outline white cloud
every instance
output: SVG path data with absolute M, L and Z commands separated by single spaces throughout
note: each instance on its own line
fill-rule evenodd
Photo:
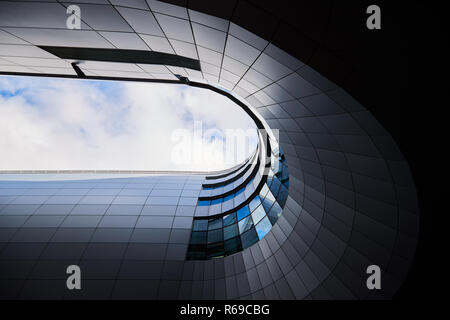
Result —
M 16 77 L 8 77 L 0 76 L 0 170 L 62 170 L 66 169 L 79 170 L 86 169 L 153 170 L 189 170 L 196 171 L 224 169 L 242 161 L 248 154 L 240 154 L 234 163 L 227 162 L 222 158 L 217 159 L 216 155 L 221 151 L 221 143 L 197 138 L 191 143 L 203 146 L 202 161 L 196 162 L 192 159 L 187 163 L 180 163 L 173 158 L 174 148 L 179 147 L 179 142 L 172 139 L 173 132 L 180 129 L 193 133 L 194 121 L 203 121 L 203 129 L 216 128 L 220 130 L 244 128 L 255 128 L 254 123 L 239 107 L 227 98 L 212 91 L 180 85 L 147 83 L 91 81 L 80 80 Z

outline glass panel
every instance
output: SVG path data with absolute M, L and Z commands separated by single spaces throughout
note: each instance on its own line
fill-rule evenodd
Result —
M 240 194 L 244 191 L 244 188 L 242 188 L 238 190 L 235 192 L 235 197 Z
M 269 190 L 266 184 L 264 184 L 260 192 L 260 197 L 263 198 L 265 197 Z
M 238 221 L 249 215 L 250 213 L 248 206 L 247 205 L 243 207 L 237 211 L 237 215 Z
M 282 209 L 278 203 L 276 201 L 273 206 L 269 212 L 268 211 L 268 216 L 272 224 L 273 224 L 277 221 L 281 214 L 282 210 Z
M 288 173 L 288 169 L 286 165 L 283 165 L 283 170 L 281 174 L 281 182 L 284 184 L 288 182 L 289 178 Z
M 218 219 L 209 220 L 208 229 L 209 230 L 217 229 L 222 228 L 222 218 L 216 218 Z
M 271 191 L 273 195 L 277 195 L 281 184 L 277 177 L 273 177 L 272 184 L 270 188 Z
M 224 202 L 234 198 L 234 194 L 231 194 L 229 195 L 223 198 L 225 199 L 223 200 Z
M 223 217 L 223 224 L 224 226 L 228 226 L 229 225 L 237 222 L 236 216 L 236 212 L 233 212 Z
M 207 200 L 199 200 L 198 202 L 198 206 L 209 206 L 211 203 L 211 201 Z
M 273 174 L 271 170 L 270 169 L 268 176 L 267 175 L 267 179 L 266 183 L 269 188 L 270 188 L 270 187 L 272 183 L 273 178 Z
M 218 229 L 216 230 L 208 231 L 208 243 L 219 242 L 223 241 L 223 233 L 222 229 Z
M 195 219 L 193 225 L 193 231 L 203 231 L 207 230 L 208 226 L 208 220 L 204 219 Z
M 248 230 L 253 226 L 253 222 L 251 216 L 247 216 L 247 217 L 238 222 L 239 227 L 239 231 L 241 234 Z
M 270 209 L 275 201 L 275 200 L 269 191 L 267 195 L 263 200 L 262 203 L 266 212 L 269 212 L 270 210 Z
M 208 244 L 207 247 L 207 251 L 206 255 L 208 259 L 215 258 L 223 257 L 225 253 L 224 246 L 223 242 L 217 242 L 219 243 Z
M 271 166 L 272 170 L 276 173 L 278 173 L 280 169 L 280 164 L 278 158 L 279 157 L 272 157 L 272 161 Z
M 263 219 L 266 215 L 266 213 L 262 205 L 260 205 L 252 214 L 252 218 L 254 223 L 256 224 Z
M 277 201 L 281 207 L 285 207 L 284 206 L 287 200 L 288 195 L 288 191 L 287 188 L 283 185 L 281 185 L 280 190 L 280 191 L 277 197 Z
M 261 222 L 257 224 L 255 228 L 259 239 L 261 240 L 270 230 L 272 226 L 272 225 L 267 217 L 265 217 Z
M 253 198 L 249 204 L 249 207 L 250 211 L 254 211 L 261 203 L 260 197 L 257 195 L 254 199 Z
M 226 254 L 229 255 L 233 254 L 234 253 L 242 251 L 242 247 L 240 237 L 234 237 L 236 238 L 229 239 L 225 241 L 224 245 Z
M 223 200 L 223 198 L 217 198 L 219 199 L 215 199 L 211 200 L 211 205 L 218 204 L 222 202 Z
M 233 224 L 224 228 L 224 239 L 226 240 L 234 237 L 239 235 L 237 224 Z
M 191 237 L 191 244 L 202 244 L 206 243 L 206 240 L 207 232 L 201 231 L 199 232 L 192 232 Z
M 242 246 L 244 249 L 249 247 L 258 241 L 258 236 L 254 228 L 251 228 L 250 230 L 242 234 L 241 237 Z
M 204 260 L 206 257 L 206 245 L 190 245 L 188 249 L 186 260 Z

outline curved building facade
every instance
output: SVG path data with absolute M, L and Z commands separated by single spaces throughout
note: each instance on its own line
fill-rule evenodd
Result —
M 81 5 L 81 30 L 69 30 L 66 25 L 66 3 L 0 1 L 0 74 L 28 75 L 182 83 L 215 91 L 238 103 L 255 121 L 257 127 L 270 133 L 266 138 L 262 134 L 255 154 L 242 164 L 220 173 L 191 174 L 73 173 L 1 173 L 0 178 L 0 293 L 5 298 L 192 299 L 359 299 L 392 297 L 407 275 L 415 250 L 419 225 L 419 213 L 414 183 L 407 163 L 391 136 L 366 108 L 335 84 L 267 37 L 256 35 L 237 23 L 234 16 L 239 14 L 239 0 L 227 20 L 186 7 L 156 1 L 93 1 Z M 83 290 L 68 291 L 66 287 L 66 266 L 79 265 L 82 271 Z M 382 272 L 382 290 L 368 290 L 366 269 L 371 265 L 379 265 Z M 273 35 L 283 31 L 282 26 L 274 27 Z

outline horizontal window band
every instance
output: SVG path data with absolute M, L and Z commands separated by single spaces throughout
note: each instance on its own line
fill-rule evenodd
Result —
M 260 162 L 259 157 L 257 161 L 257 162 L 250 175 L 240 184 L 236 187 L 231 190 L 221 194 L 212 196 L 200 196 L 198 199 L 199 201 L 220 199 L 230 195 L 236 192 L 242 188 L 245 188 L 251 179 L 253 179 L 256 175 L 259 168 Z
M 238 166 L 236 169 L 230 171 L 223 174 L 212 176 L 206 176 L 205 179 L 208 180 L 215 180 L 220 179 L 233 174 L 234 173 L 238 171 L 242 168 L 248 163 L 249 159 L 247 159 L 243 164 L 239 165 Z M 207 186 L 209 186 L 208 184 Z
M 217 187 L 224 186 L 238 179 L 242 176 L 250 169 L 252 165 L 254 160 L 257 158 L 259 151 L 259 147 L 257 147 L 253 155 L 249 158 L 241 165 L 236 169 L 226 174 L 223 177 L 215 179 L 208 178 L 211 176 L 207 176 L 206 175 L 205 180 L 211 180 L 208 182 L 201 185 L 205 188 L 212 187 Z M 220 180 L 228 176 L 230 176 L 229 179 L 225 180 Z M 214 180 L 219 180 L 219 182 L 214 182 Z M 249 162 L 250 162 L 247 166 L 245 165 Z
M 247 167 L 236 175 L 232 177 L 228 180 L 225 180 L 217 183 L 207 184 L 202 184 L 203 188 L 217 188 L 223 186 L 225 186 L 237 180 L 241 177 L 251 168 L 252 164 L 248 164 Z M 235 173 L 237 172 L 232 172 Z
M 254 192 L 243 202 L 237 206 L 233 208 L 223 212 L 214 215 L 202 216 L 195 216 L 194 219 L 199 220 L 203 220 L 214 219 L 225 216 L 242 208 L 248 204 L 257 196 L 258 196 L 264 185 L 267 181 L 267 175 L 263 175 L 263 176 L 257 187 L 256 187 Z
M 199 71 L 201 71 L 201 69 L 199 60 L 181 56 L 174 54 L 170 54 L 161 52 L 141 50 L 116 49 L 98 48 L 68 47 L 46 46 L 37 46 L 40 48 L 62 59 L 96 61 L 111 62 L 132 63 L 147 64 L 166 65 L 170 66 L 187 68 Z

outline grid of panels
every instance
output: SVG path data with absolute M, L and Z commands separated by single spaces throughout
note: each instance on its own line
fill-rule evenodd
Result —
M 407 163 L 392 138 L 370 113 L 347 93 L 298 59 L 269 42 L 278 37 L 291 36 L 295 42 L 301 33 L 283 24 L 276 23 L 278 18 L 239 0 L 229 9 L 231 21 L 238 17 L 263 17 L 274 39 L 262 39 L 234 23 L 189 9 L 153 1 L 128 2 L 112 1 L 114 12 L 109 4 L 95 5 L 97 13 L 88 13 L 80 31 L 65 30 L 65 7 L 59 3 L 27 3 L 0 1 L 0 72 L 23 72 L 63 74 L 74 74 L 67 61 L 63 61 L 34 46 L 39 44 L 114 48 L 141 47 L 200 59 L 202 71 L 182 70 L 191 79 L 220 85 L 245 99 L 266 121 L 269 127 L 280 130 L 279 140 L 289 163 L 290 185 L 288 198 L 281 217 L 264 238 L 248 249 L 225 258 L 205 261 L 188 261 L 183 264 L 181 275 L 153 280 L 121 283 L 122 296 L 133 297 L 220 298 L 273 299 L 301 299 L 389 297 L 393 295 L 405 277 L 413 255 L 418 233 L 419 213 L 414 183 Z M 174 79 L 173 68 L 162 66 L 122 64 L 85 68 L 86 75 L 95 75 Z M 380 265 L 384 275 L 384 292 L 368 292 L 365 286 L 365 267 L 370 264 Z M 102 14 L 101 25 L 94 25 L 91 20 L 98 13 Z M 0 199 L 2 210 L 10 204 L 7 194 Z M 0 288 L 4 288 L 17 283 L 6 278 Z M 20 10 L 23 19 L 12 19 L 14 10 Z M 24 205 L 21 212 L 32 211 L 32 205 Z
M 111 290 L 109 294 L 114 298 L 116 288 L 124 281 L 142 277 L 146 279 L 159 279 L 163 273 L 163 266 L 170 269 L 185 259 L 196 201 L 205 176 L 141 176 L 117 177 L 117 175 L 69 174 L 65 176 L 55 175 L 55 181 L 48 175 L 2 175 L 0 182 L 0 283 L 9 285 L 1 289 L 10 295 L 15 292 L 15 297 L 26 298 L 47 293 L 38 291 L 37 283 L 46 283 L 66 278 L 64 265 L 77 264 L 82 268 L 85 279 L 89 282 L 106 282 Z M 50 291 L 57 288 L 50 287 L 48 294 L 61 298 L 66 296 L 65 291 Z M 91 290 L 100 290 L 99 285 Z
M 250 247 L 260 240 L 262 240 L 279 218 L 288 196 L 288 189 L 289 185 L 288 170 L 284 156 L 281 151 L 277 156 L 272 155 L 271 160 L 271 168 L 269 171 L 267 181 L 263 186 L 259 194 L 252 198 L 249 203 L 232 212 L 225 215 L 217 215 L 207 218 L 194 218 L 192 231 L 187 254 L 187 260 L 203 260 L 217 258 L 222 258 L 234 254 Z

